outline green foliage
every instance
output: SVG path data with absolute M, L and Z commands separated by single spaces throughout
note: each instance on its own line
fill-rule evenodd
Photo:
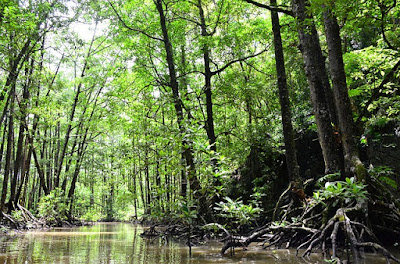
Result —
M 105 218 L 105 215 L 101 213 L 102 212 L 94 208 L 90 208 L 82 215 L 81 215 L 79 219 L 84 221 L 91 222 L 95 222 L 101 220 Z
M 14 210 L 13 212 L 12 210 L 11 216 L 18 221 L 22 221 L 24 220 L 23 213 L 19 210 Z
M 346 178 L 345 181 L 340 181 L 326 182 L 323 188 L 314 193 L 313 197 L 317 202 L 321 202 L 325 204 L 330 203 L 335 207 L 336 205 L 343 206 L 349 205 L 357 201 L 366 199 L 368 194 L 366 189 L 366 185 L 358 182 L 355 182 L 354 177 Z
M 383 183 L 395 189 L 399 188 L 398 187 L 397 181 L 396 181 L 399 176 L 395 173 L 393 169 L 387 166 L 378 166 L 376 167 L 371 167 L 368 171 L 370 175 L 376 178 Z
M 62 221 L 67 220 L 67 214 L 68 210 L 67 199 L 63 192 L 60 188 L 56 188 L 48 195 L 41 198 L 38 204 L 38 212 L 39 216 L 43 218 L 51 225 L 61 225 Z
M 180 200 L 182 201 L 178 201 L 177 206 L 178 211 L 177 209 L 178 214 L 176 214 L 176 216 L 179 220 L 188 225 L 191 225 L 193 222 L 197 217 L 197 210 L 195 210 L 195 207 L 193 201 L 184 201 Z
M 201 35 L 198 5 L 189 1 L 163 1 L 179 84 L 179 95 L 185 120 L 178 124 L 169 82 L 168 69 L 158 14 L 153 1 L 113 1 L 114 11 L 107 2 L 77 1 L 68 11 L 63 1 L 7 1 L 0 2 L 0 81 L 3 95 L 10 94 L 5 86 L 8 76 L 16 76 L 16 102 L 13 109 L 9 108 L 9 99 L 0 100 L 1 113 L 15 113 L 14 128 L 16 138 L 21 123 L 26 130 L 23 135 L 32 135 L 39 165 L 30 161 L 30 173 L 36 174 L 40 165 L 51 190 L 64 142 L 66 157 L 61 164 L 60 183 L 65 180 L 66 190 L 70 190 L 73 171 L 79 172 L 71 213 L 64 196 L 59 189 L 40 199 L 43 192 L 36 192 L 31 196 L 34 209 L 39 198 L 39 214 L 54 224 L 64 221 L 68 212 L 79 219 L 94 221 L 104 218 L 109 212 L 115 220 L 129 220 L 146 209 L 152 220 L 175 219 L 190 224 L 199 216 L 190 194 L 181 198 L 181 181 L 187 174 L 187 165 L 182 157 L 182 140 L 186 141 L 191 148 L 201 193 L 210 205 L 218 197 L 243 197 L 239 199 L 227 198 L 215 207 L 220 216 L 229 220 L 233 229 L 250 223 L 261 214 L 260 201 L 264 201 L 263 208 L 274 199 L 275 195 L 261 196 L 275 193 L 281 183 L 283 140 L 273 49 L 270 18 L 267 12 L 244 2 L 216 1 L 203 1 L 208 36 Z M 382 28 L 393 47 L 399 47 L 399 5 L 390 8 L 391 1 L 332 1 L 312 0 L 310 10 L 314 14 L 318 29 L 322 31 L 323 4 L 327 4 L 338 17 L 346 53 L 344 57 L 350 96 L 356 113 L 361 113 L 365 106 L 368 113 L 364 119 L 367 129 L 361 143 L 367 146 L 369 138 L 380 139 L 380 129 L 400 117 L 399 73 L 382 87 L 379 97 L 366 107 L 368 101 L 399 59 L 399 52 L 391 50 L 382 38 Z M 294 17 L 280 16 L 294 129 L 317 131 L 298 42 Z M 320 201 L 350 203 L 367 195 L 364 186 L 348 181 L 338 181 L 339 173 L 322 177 L 317 184 L 321 189 L 313 195 Z M 210 69 L 213 73 L 212 86 L 213 113 L 217 152 L 212 151 L 206 130 L 207 110 L 204 92 L 204 45 L 210 50 Z M 378 167 L 370 172 L 387 185 L 397 188 L 397 181 L 390 168 Z M 89 44 L 93 30 L 77 31 L 72 28 L 78 20 L 98 25 L 94 42 Z M 0 127 L 0 135 L 7 136 L 10 115 L 5 115 Z M 40 186 L 35 175 L 28 179 L 26 186 Z M 31 94 L 28 103 L 22 100 L 25 85 Z M 258 56 L 243 60 L 247 56 L 263 50 L 267 50 Z M 71 109 L 79 86 L 76 109 Z M 382 17 L 378 3 L 386 13 Z M 10 72 L 14 63 L 18 72 Z M 27 108 L 26 116 L 22 115 L 23 106 Z M 13 144 L 15 156 L 18 144 Z M 29 154 L 29 143 L 24 151 Z M 7 149 L 6 137 L 3 151 Z M 22 217 L 16 211 L 15 218 Z
M 336 259 L 324 259 L 324 262 L 327 263 L 335 264 L 339 261 Z
M 235 228 L 239 230 L 243 226 L 249 224 L 259 217 L 263 209 L 259 207 L 259 203 L 257 200 L 253 200 L 247 205 L 242 201 L 238 199 L 234 200 L 228 197 L 224 197 L 224 201 L 219 202 L 214 209 L 218 211 L 220 216 L 226 219 L 230 223 L 228 224 L 231 228 Z
M 399 82 L 399 78 L 392 78 L 388 80 L 378 92 L 377 89 L 381 84 L 386 76 L 399 59 L 396 52 L 386 49 L 374 47 L 370 47 L 363 49 L 348 53 L 344 55 L 344 59 L 346 67 L 346 72 L 349 88 L 349 95 L 361 113 L 366 106 L 367 113 L 375 115 L 372 119 L 377 118 L 377 119 L 384 118 L 398 119 L 400 115 L 400 107 L 398 103 L 400 98 L 397 89 Z M 373 95 L 378 97 L 367 106 L 366 104 Z M 363 121 L 371 122 L 370 118 L 364 117 Z
M 319 187 L 323 187 L 328 182 L 336 181 L 336 180 L 340 179 L 341 175 L 340 172 L 336 172 L 338 173 L 327 174 L 321 177 L 317 180 L 316 185 Z

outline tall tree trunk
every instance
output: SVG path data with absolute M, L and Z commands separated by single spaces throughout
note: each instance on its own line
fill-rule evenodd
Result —
M 272 27 L 274 38 L 275 57 L 277 76 L 277 83 L 279 91 L 279 96 L 281 111 L 283 129 L 283 133 L 285 146 L 285 153 L 288 171 L 290 180 L 295 182 L 295 187 L 302 183 L 301 182 L 294 139 L 294 135 L 292 123 L 292 117 L 290 104 L 289 93 L 287 83 L 282 42 L 280 30 L 279 17 L 276 11 L 271 12 Z M 277 6 L 276 0 L 271 0 L 270 2 L 271 6 Z
M 77 154 L 77 158 L 74 172 L 68 193 L 68 202 L 72 203 L 76 185 L 77 180 L 79 175 L 82 162 L 86 151 L 87 145 L 87 138 L 89 134 L 89 130 L 91 121 L 93 120 L 94 114 L 97 108 L 98 104 L 98 99 L 101 92 L 104 87 L 104 83 L 99 90 L 95 94 L 93 103 L 93 107 L 88 118 L 85 118 L 85 114 L 88 108 L 90 103 L 89 98 L 81 115 L 77 134 L 83 133 L 81 140 L 78 145 Z M 75 146 L 78 140 L 77 137 L 73 145 Z M 83 128 L 84 124 L 87 124 L 86 129 Z M 70 215 L 73 210 L 70 210 Z M 71 154 L 72 157 L 72 151 Z
M 174 103 L 175 111 L 177 116 L 177 120 L 180 132 L 183 136 L 186 133 L 184 123 L 184 118 L 182 108 L 182 102 L 180 98 L 176 72 L 175 68 L 173 51 L 172 44 L 169 38 L 165 15 L 164 13 L 163 0 L 155 0 L 156 7 L 158 11 L 160 18 L 160 24 L 163 36 L 163 41 L 165 49 L 166 55 L 166 59 L 168 67 L 169 73 L 169 86 L 171 86 Z M 192 146 L 186 139 L 182 139 L 182 147 L 187 167 L 187 171 L 190 187 L 193 192 L 194 199 L 199 207 L 199 213 L 206 216 L 209 212 L 206 200 L 204 196 L 200 193 L 201 187 L 200 182 L 197 177 L 196 172 L 193 154 Z
M 12 157 L 14 145 L 13 141 L 14 135 L 14 112 L 15 90 L 15 81 L 11 88 L 10 95 L 10 104 L 9 113 L 7 141 L 6 156 L 4 173 L 2 191 L 1 199 L 0 204 L 0 213 L 2 212 L 4 208 L 7 195 L 8 189 L 9 176 L 11 172 L 11 164 L 13 157 Z
M 325 7 L 324 18 L 326 40 L 328 45 L 329 63 L 336 109 L 338 116 L 338 124 L 344 155 L 345 169 L 346 173 L 355 173 L 357 177 L 357 180 L 364 180 L 366 173 L 365 168 L 360 160 L 357 149 L 354 137 L 354 123 L 351 108 L 351 103 L 348 94 L 346 78 L 344 66 L 339 26 L 335 17 L 329 8 Z
M 81 80 L 77 86 L 76 89 L 74 100 L 72 106 L 66 133 L 65 136 L 63 146 L 61 151 L 61 155 L 58 158 L 59 161 L 57 165 L 56 163 L 55 175 L 56 181 L 59 181 L 63 163 L 66 153 L 70 136 L 71 133 L 73 128 L 72 123 L 74 119 L 79 99 L 79 97 L 82 91 L 83 80 Z M 88 65 L 88 61 L 91 55 L 93 46 L 95 39 L 95 33 L 94 33 L 91 40 L 89 48 L 87 52 L 80 76 L 80 78 L 84 78 Z
M 26 138 L 24 132 L 28 130 L 26 118 L 27 118 L 27 109 L 29 101 L 30 95 L 29 90 L 33 82 L 32 77 L 34 66 L 35 59 L 31 59 L 30 67 L 27 67 L 26 70 L 27 80 L 24 86 L 23 93 L 23 99 L 20 105 L 20 122 L 19 135 L 17 147 L 17 152 L 15 164 L 14 169 L 14 177 L 17 181 L 18 177 L 19 177 L 20 182 L 15 194 L 10 196 L 10 203 L 14 202 L 15 204 L 18 203 L 18 200 L 21 193 L 26 174 L 27 166 L 27 156 L 30 152 L 29 150 L 27 154 L 27 148 L 30 149 L 29 144 L 29 140 L 27 136 Z
M 145 197 L 144 182 L 143 184 L 142 170 L 140 168 L 140 162 L 141 158 L 140 151 L 138 153 L 138 164 L 139 170 L 138 168 L 139 176 L 139 183 L 141 198 L 144 211 L 146 211 L 148 205 L 147 204 Z
M 1 164 L 3 160 L 3 156 L 4 148 L 6 142 L 7 128 L 7 123 L 5 123 L 4 126 L 2 136 L 2 140 L 0 148 L 0 164 Z M 0 124 L 1 126 L 1 122 Z
M 22 178 L 18 188 L 17 191 L 14 202 L 16 205 L 20 199 L 23 189 L 27 187 L 26 183 L 28 180 L 30 168 L 30 161 L 32 156 L 32 152 L 30 146 L 29 148 L 30 143 L 28 138 L 26 138 L 25 141 L 24 152 L 23 157 L 23 161 L 21 170 L 21 174 Z
M 10 212 L 15 209 L 14 208 L 14 203 L 16 195 L 17 190 L 17 186 L 19 179 L 21 182 L 23 175 L 22 168 L 23 166 L 25 149 L 24 151 L 24 138 L 25 140 L 24 133 L 24 120 L 21 120 L 18 136 L 17 149 L 16 156 L 14 164 L 14 173 L 13 177 L 10 182 L 11 182 L 10 187 L 10 195 L 8 205 L 8 211 Z
M 339 156 L 337 147 L 334 136 L 334 131 L 332 123 L 335 123 L 334 110 L 329 104 L 334 101 L 329 99 L 331 91 L 325 67 L 324 58 L 321 49 L 317 32 L 313 22 L 313 18 L 308 12 L 308 2 L 305 0 L 292 0 L 293 11 L 297 19 L 300 44 L 304 62 L 305 70 L 310 90 L 312 103 L 318 131 L 319 143 L 320 143 L 325 164 L 325 173 L 331 173 L 339 171 L 341 167 L 341 162 Z
M 151 214 L 151 205 L 150 207 L 151 201 L 151 196 L 150 179 L 150 174 L 149 163 L 148 150 L 147 152 L 148 148 L 146 145 L 145 156 L 145 174 L 146 192 L 146 203 L 149 205 L 148 210 L 146 213 Z
M 59 163 L 60 147 L 61 147 L 60 140 L 60 132 L 61 128 L 60 126 L 60 122 L 58 121 L 55 130 L 56 128 L 56 134 L 55 132 L 56 138 L 56 142 L 57 140 L 56 147 L 57 145 L 56 150 L 54 158 L 54 162 L 55 166 L 54 171 L 54 181 L 53 185 L 55 189 L 56 188 L 59 187 L 60 179 L 60 175 L 58 172 L 58 171 L 57 167 Z
M 210 67 L 210 50 L 206 40 L 205 40 L 202 47 L 204 67 L 204 79 L 205 83 L 204 87 L 204 91 L 206 99 L 206 112 L 207 116 L 206 123 L 206 130 L 211 150 L 215 152 L 217 151 L 216 144 L 216 138 L 214 128 L 213 107 L 212 96 L 211 81 L 213 74 Z M 201 0 L 197 0 L 197 5 L 199 12 L 201 36 L 205 38 L 212 36 L 207 31 L 207 27 L 203 8 Z M 214 168 L 217 166 L 216 159 L 213 158 L 212 161 Z
M 183 76 L 180 80 L 180 87 L 182 87 L 183 93 L 182 91 L 183 97 L 183 98 L 187 100 L 188 101 L 190 100 L 188 96 L 188 84 L 187 79 L 185 75 L 187 67 L 185 45 L 181 45 L 181 75 Z M 181 172 L 180 191 L 180 195 L 185 198 L 187 194 L 187 179 L 185 161 L 185 157 L 183 153 L 182 152 L 181 159 Z M 189 121 L 192 117 L 190 110 L 191 109 L 186 109 L 187 111 L 187 117 Z M 163 126 L 164 124 L 164 111 L 163 113 Z
M 46 195 L 48 195 L 50 193 L 48 188 L 46 184 L 45 177 L 45 175 L 43 171 L 42 167 L 40 163 L 35 149 L 33 147 L 32 150 L 32 155 L 33 153 L 34 160 L 39 177 L 40 181 L 40 185 L 42 188 L 45 194 Z
M 131 175 L 133 182 L 132 191 L 133 189 L 134 199 L 134 218 L 137 219 L 138 217 L 137 211 L 138 201 L 137 183 L 136 182 L 136 172 L 135 163 L 134 161 L 134 166 L 133 171 Z

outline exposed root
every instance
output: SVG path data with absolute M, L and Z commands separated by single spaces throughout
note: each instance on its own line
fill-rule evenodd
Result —
M 253 242 L 258 242 L 262 239 L 264 235 L 268 234 L 275 231 L 276 235 L 267 237 L 267 239 L 269 242 L 267 246 L 264 246 L 265 248 L 273 246 L 277 244 L 283 244 L 285 241 L 288 247 L 292 243 L 296 244 L 298 240 L 303 240 L 303 237 L 309 237 L 306 235 L 316 233 L 317 231 L 316 229 L 298 226 L 270 226 L 263 229 L 253 233 L 247 237 L 237 237 L 233 236 L 233 239 L 226 239 L 225 244 L 221 250 L 221 254 L 224 255 L 227 249 L 234 247 L 245 247 L 249 246 Z M 290 235 L 286 239 L 282 238 L 288 234 Z M 303 234 L 300 236 L 299 234 Z
M 221 255 L 224 255 L 227 249 L 237 247 L 247 247 L 250 243 L 255 242 L 261 237 L 266 234 L 270 231 L 270 228 L 266 228 L 253 233 L 248 237 L 242 237 L 230 236 L 230 239 L 226 239 L 226 240 L 225 244 L 221 250 Z
M 48 227 L 45 221 L 41 219 L 38 219 L 32 215 L 32 213 L 22 206 L 18 204 L 17 205 L 15 209 L 19 214 L 19 215 L 18 219 L 4 212 L 0 212 L 0 218 L 4 223 L 5 225 L 17 230 L 35 229 L 44 228 Z
M 365 250 L 381 253 L 386 259 L 388 263 L 392 262 L 400 263 L 398 259 L 383 246 L 380 239 L 386 242 L 391 241 L 400 241 L 400 213 L 398 200 L 391 201 L 389 196 L 390 192 L 381 184 L 376 184 L 373 179 L 368 186 L 369 194 L 367 199 L 363 198 L 340 204 L 333 199 L 327 200 L 320 200 L 311 204 L 304 200 L 304 207 L 293 207 L 294 203 L 292 199 L 287 205 L 280 207 L 280 203 L 290 190 L 290 186 L 283 192 L 275 206 L 274 215 L 278 216 L 279 206 L 282 213 L 278 225 L 273 222 L 261 230 L 257 230 L 247 237 L 239 237 L 228 235 L 220 254 L 225 253 L 229 248 L 240 247 L 246 247 L 253 242 L 262 242 L 263 249 L 274 247 L 293 247 L 297 248 L 297 253 L 304 250 L 300 256 L 304 258 L 315 252 L 322 252 L 324 258 L 333 260 L 337 263 L 361 263 Z
M 276 214 L 278 210 L 280 204 L 285 195 L 290 191 L 292 187 L 292 183 L 290 183 L 286 190 L 281 194 L 276 204 L 273 212 L 272 221 L 275 221 L 276 217 Z

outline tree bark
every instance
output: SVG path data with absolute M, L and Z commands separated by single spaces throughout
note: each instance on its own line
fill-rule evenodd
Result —
M 11 111 L 12 108 L 13 110 L 14 99 L 14 95 L 13 91 L 16 91 L 12 88 L 10 96 L 12 96 L 10 105 L 10 109 L 8 124 L 7 145 L 6 152 L 6 156 L 4 173 L 2 191 L 1 199 L 0 204 L 0 213 L 3 211 L 5 204 L 8 188 L 9 177 L 11 168 L 12 153 L 13 145 L 13 137 L 14 129 L 13 118 L 13 114 Z
M 12 162 L 13 158 L 14 138 L 14 118 L 15 100 L 16 82 L 15 78 L 11 84 L 9 97 L 10 97 L 9 109 L 8 112 L 9 113 L 7 141 L 6 156 L 4 173 L 2 191 L 1 199 L 0 204 L 0 214 L 4 208 L 8 190 L 8 184 L 11 172 Z
M 24 184 L 25 179 L 27 175 L 27 171 L 29 171 L 29 167 L 31 155 L 31 151 L 29 145 L 29 138 L 24 136 L 24 132 L 27 131 L 28 133 L 26 117 L 27 119 L 27 109 L 30 97 L 29 89 L 31 86 L 33 81 L 32 77 L 34 66 L 35 60 L 31 58 L 31 64 L 28 72 L 28 67 L 26 71 L 28 78 L 24 86 L 23 95 L 23 99 L 20 105 L 20 112 L 21 112 L 19 137 L 17 146 L 17 153 L 16 160 L 14 168 L 14 178 L 18 178 L 18 172 L 20 176 L 20 182 L 15 195 L 13 198 L 14 204 L 17 204 Z M 10 196 L 10 201 L 12 201 L 11 198 Z
M 335 119 L 334 108 L 332 108 L 333 100 L 330 100 L 331 96 L 331 91 L 325 67 L 324 58 L 321 49 L 317 32 L 314 24 L 312 20 L 313 18 L 308 12 L 308 2 L 305 0 L 292 0 L 292 5 L 293 11 L 297 19 L 298 27 L 298 31 L 301 49 L 303 56 L 304 66 L 310 90 L 312 103 L 318 131 L 319 143 L 320 143 L 325 164 L 325 173 L 333 173 L 339 171 L 341 167 L 341 162 L 334 136 L 334 130 L 332 124 L 335 124 Z
M 275 57 L 276 68 L 277 76 L 277 84 L 279 92 L 279 96 L 281 111 L 282 120 L 283 132 L 285 147 L 285 153 L 289 178 L 290 180 L 296 182 L 295 186 L 299 186 L 301 182 L 294 139 L 294 135 L 292 123 L 292 117 L 290 104 L 289 93 L 287 85 L 286 73 L 284 61 L 284 57 L 280 30 L 279 17 L 276 11 L 271 12 L 272 27 L 274 39 Z M 270 2 L 271 6 L 277 6 L 276 0 L 271 0 Z
M 188 84 L 187 79 L 185 75 L 187 66 L 185 49 L 185 45 L 181 45 L 181 73 L 183 76 L 180 80 L 179 84 L 183 91 L 182 94 L 183 94 L 183 98 L 187 100 L 190 100 L 188 96 Z M 181 157 L 181 167 L 182 167 L 181 171 L 180 194 L 182 197 L 186 197 L 187 193 L 187 179 L 185 162 L 185 158 L 182 152 Z M 191 109 L 186 109 L 187 113 L 187 117 L 189 121 L 189 123 L 192 117 L 190 110 Z M 164 122 L 164 111 L 163 113 L 163 124 Z
M 345 170 L 347 174 L 356 172 L 357 180 L 363 180 L 366 175 L 365 169 L 359 157 L 354 137 L 354 123 L 351 108 L 351 103 L 348 94 L 346 78 L 344 66 L 339 26 L 335 17 L 329 8 L 325 7 L 324 18 L 326 40 L 328 45 L 329 63 L 335 104 L 338 117 L 338 124 L 344 155 Z
M 211 81 L 213 74 L 211 70 L 210 63 L 210 50 L 206 40 L 202 47 L 203 54 L 204 70 L 204 80 L 205 84 L 204 87 L 204 91 L 206 99 L 206 112 L 207 116 L 206 123 L 206 131 L 210 146 L 210 149 L 215 152 L 217 151 L 216 144 L 216 137 L 214 128 L 213 107 L 212 96 Z M 198 0 L 197 5 L 199 12 L 201 35 L 204 38 L 210 37 L 212 35 L 207 32 L 207 24 L 206 26 L 204 11 L 202 5 L 202 1 Z M 212 163 L 215 169 L 217 165 L 215 159 L 212 159 Z
M 24 133 L 25 129 L 26 120 L 26 105 L 29 99 L 29 90 L 28 92 L 29 81 L 24 87 L 23 95 L 23 99 L 20 106 L 20 122 L 18 136 L 17 148 L 13 171 L 14 172 L 13 177 L 10 182 L 11 182 L 10 187 L 10 195 L 8 205 L 8 212 L 10 213 L 14 208 L 14 204 L 16 196 L 17 190 L 17 184 L 19 179 L 22 181 L 24 171 L 23 170 L 23 165 L 25 153 L 24 145 L 25 137 Z M 32 67 L 31 70 L 30 76 L 32 73 Z M 32 63 L 31 67 L 34 65 Z

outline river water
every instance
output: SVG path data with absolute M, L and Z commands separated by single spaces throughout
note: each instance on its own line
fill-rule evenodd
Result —
M 47 231 L 33 231 L 11 237 L 0 237 L 0 264 L 11 263 L 66 263 L 70 264 L 81 263 L 134 263 L 156 264 L 163 263 L 179 264 L 238 263 L 262 264 L 281 263 L 326 263 L 320 254 L 313 254 L 310 258 L 304 259 L 296 257 L 294 250 L 264 250 L 252 245 L 248 250 L 236 249 L 234 256 L 227 255 L 222 258 L 219 253 L 222 244 L 216 242 L 192 248 L 192 254 L 190 258 L 188 247 L 183 244 L 171 242 L 167 244 L 159 239 L 146 239 L 139 236 L 144 230 L 143 226 L 124 223 L 98 223 L 92 226 L 69 228 L 57 228 Z M 381 257 L 369 256 L 366 263 L 373 264 L 387 263 Z

